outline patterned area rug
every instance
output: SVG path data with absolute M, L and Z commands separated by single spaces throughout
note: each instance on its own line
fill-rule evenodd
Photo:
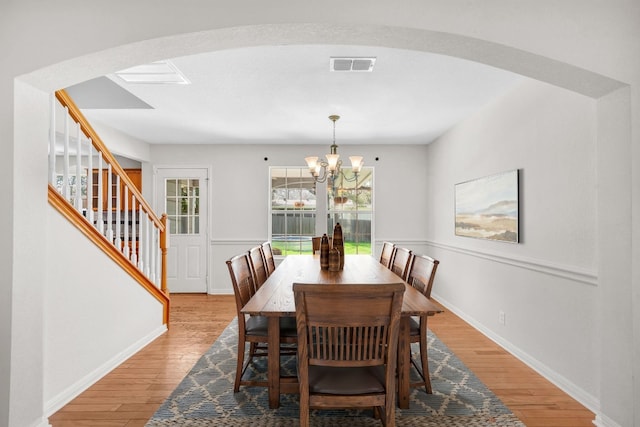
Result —
M 239 393 L 233 393 L 233 384 L 235 372 L 237 340 L 237 323 L 235 319 L 223 332 L 219 338 L 201 358 L 146 425 L 147 427 L 168 426 L 266 426 L 280 427 L 298 426 L 298 396 L 293 394 L 281 395 L 281 407 L 276 410 L 269 409 L 267 388 L 258 387 L 241 387 Z M 525 427 L 509 410 L 434 334 L 429 331 L 429 357 L 433 394 L 428 396 L 423 389 L 413 388 L 411 394 L 410 410 L 396 410 L 396 425 L 411 427 L 489 426 L 512 427 Z M 311 426 L 382 426 L 381 421 L 374 419 L 372 411 L 342 410 L 316 410 L 311 413 Z M 266 358 L 259 358 L 244 375 L 266 378 Z M 282 360 L 282 369 L 288 375 L 294 375 L 295 369 L 295 357 L 285 356 Z M 417 376 L 417 371 L 411 374 Z

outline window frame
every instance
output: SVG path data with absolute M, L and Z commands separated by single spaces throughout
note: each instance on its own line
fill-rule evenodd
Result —
M 375 200 L 375 167 L 364 167 L 360 174 L 367 173 L 366 177 L 371 184 L 369 209 L 363 209 L 356 204 L 356 209 L 350 210 L 332 209 L 329 199 L 331 192 L 327 187 L 329 183 L 314 183 L 316 203 L 315 209 L 283 209 L 283 211 L 312 213 L 315 217 L 315 225 L 313 235 L 320 236 L 324 233 L 331 235 L 333 231 L 332 221 L 335 215 L 341 215 L 356 216 L 355 221 L 358 221 L 360 215 L 364 215 L 370 219 L 369 242 L 363 246 L 361 242 L 355 246 L 355 250 L 348 253 L 373 254 L 374 248 Z M 274 171 L 281 170 L 296 170 L 300 172 L 300 178 L 312 179 L 307 166 L 270 166 L 268 173 L 269 184 L 268 199 L 268 239 L 276 249 L 274 256 L 281 258 L 285 257 L 291 251 L 283 251 L 286 253 L 278 253 L 278 238 L 283 234 L 279 232 L 274 240 L 274 212 L 278 212 L 278 209 L 274 209 L 273 199 L 273 183 Z M 310 236 L 301 232 L 298 236 L 308 237 L 308 250 L 301 250 L 297 253 L 312 253 Z M 285 237 L 292 234 L 284 233 Z
M 317 204 L 318 197 L 316 185 L 304 187 L 303 182 L 312 183 L 313 179 L 308 172 L 308 167 L 294 166 L 270 166 L 269 171 L 269 189 L 268 204 L 269 226 L 268 234 L 275 256 L 285 256 L 289 254 L 312 254 L 312 247 L 311 238 L 316 235 L 318 215 Z M 300 186 L 285 186 L 286 195 L 283 199 L 283 207 L 279 209 L 274 209 L 274 174 L 284 171 L 284 176 L 275 178 L 283 178 L 286 184 L 288 179 L 297 180 Z M 284 229 L 282 233 L 277 233 L 274 238 L 274 217 L 275 213 L 284 213 Z M 309 197 L 303 197 L 304 189 L 308 189 L 313 197 L 313 209 L 311 206 Z M 299 199 L 290 199 L 290 192 L 299 189 Z M 299 233 L 292 233 L 288 232 L 290 226 L 299 228 Z M 299 221 L 298 225 L 294 224 L 290 225 L 289 220 L 290 216 Z M 308 229 L 311 223 L 310 233 L 305 233 L 304 229 Z M 311 220 L 304 220 L 310 216 Z M 288 174 L 295 171 L 293 175 Z
M 185 236 L 201 234 L 200 227 L 201 216 L 200 207 L 200 200 L 201 178 L 165 178 L 164 183 L 165 189 L 164 210 L 167 214 L 170 226 L 169 235 L 180 235 Z M 169 194 L 168 184 L 171 180 L 175 185 L 175 194 Z M 187 190 L 186 194 L 181 192 L 181 181 L 187 181 Z M 175 203 L 174 208 L 170 213 L 169 204 L 170 197 Z M 199 182 L 197 186 L 192 185 L 194 180 Z M 184 230 L 184 225 L 186 219 L 186 230 Z M 186 213 L 184 211 L 186 206 Z

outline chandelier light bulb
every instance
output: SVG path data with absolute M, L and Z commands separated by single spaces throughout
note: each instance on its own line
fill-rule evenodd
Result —
M 316 172 L 318 165 L 317 160 L 318 162 L 318 157 L 316 156 L 310 156 L 305 158 L 305 160 L 308 166 L 311 173 L 314 174 L 314 172 Z
M 337 152 L 337 146 L 335 138 L 335 131 L 336 121 L 341 117 L 337 115 L 332 115 L 328 117 L 333 123 L 333 142 L 330 148 L 330 153 L 326 155 L 326 161 L 320 159 L 316 156 L 304 157 L 310 173 L 314 178 L 315 182 L 326 182 L 329 178 L 330 182 L 339 177 L 344 180 L 349 181 L 356 181 L 363 165 L 363 156 L 353 156 L 349 157 L 351 162 L 351 168 L 354 176 L 350 178 L 346 177 L 341 169 L 342 163 Z
M 363 157 L 361 156 L 350 156 L 349 158 L 351 162 L 352 167 L 352 171 L 355 173 L 359 173 L 361 171 L 363 164 Z

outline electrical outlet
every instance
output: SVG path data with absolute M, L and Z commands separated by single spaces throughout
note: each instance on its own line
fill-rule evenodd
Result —
M 499 323 L 503 325 L 506 325 L 506 316 L 504 311 L 499 311 Z

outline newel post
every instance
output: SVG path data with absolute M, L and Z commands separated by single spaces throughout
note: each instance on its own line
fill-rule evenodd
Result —
M 166 263 L 168 236 L 169 231 L 168 228 L 168 218 L 165 212 L 161 217 L 161 222 L 163 225 L 163 229 L 160 234 L 161 263 L 161 289 L 164 293 L 168 295 L 167 284 L 167 268 Z

